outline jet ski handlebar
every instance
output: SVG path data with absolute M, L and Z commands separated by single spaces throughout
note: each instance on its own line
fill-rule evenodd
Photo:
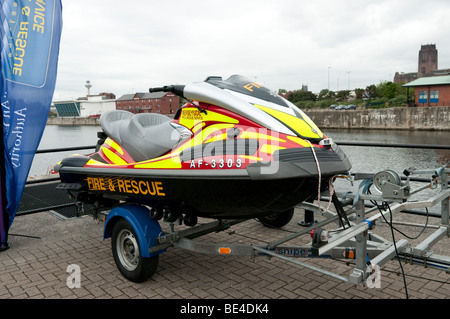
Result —
M 185 85 L 166 85 L 168 86 L 148 88 L 150 93 L 159 92 L 170 92 L 178 96 L 183 97 L 184 97 L 183 92 L 184 94 L 184 89 Z

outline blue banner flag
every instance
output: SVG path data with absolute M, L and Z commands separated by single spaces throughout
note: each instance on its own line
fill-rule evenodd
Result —
M 7 238 L 8 231 L 14 219 L 23 191 L 33 159 L 45 128 L 53 96 L 56 79 L 60 40 L 62 28 L 62 7 L 61 0 L 0 0 L 1 4 L 0 46 L 1 52 L 1 77 L 0 82 L 2 129 L 2 149 L 0 170 L 2 174 L 0 209 L 0 250 L 8 248 Z

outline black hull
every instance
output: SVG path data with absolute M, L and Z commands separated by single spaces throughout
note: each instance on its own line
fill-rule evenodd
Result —
M 210 180 L 189 180 L 165 181 L 166 185 L 167 194 L 172 193 L 176 195 L 172 198 L 171 196 L 167 196 L 167 203 L 177 203 L 181 204 L 196 215 L 201 217 L 222 218 L 254 218 L 285 211 L 304 201 L 312 196 L 317 195 L 318 179 L 290 179 L 288 180 L 264 181 L 244 180 L 224 180 L 220 181 Z
M 318 188 L 318 179 L 313 177 L 307 178 L 293 178 L 269 180 L 268 179 L 256 180 L 245 178 L 194 178 L 133 177 L 86 174 L 61 174 L 62 184 L 57 188 L 76 191 L 79 195 L 78 200 L 87 203 L 101 202 L 105 207 L 114 205 L 114 200 L 124 201 L 128 203 L 134 203 L 174 210 L 182 213 L 211 218 L 244 219 L 260 217 L 285 211 L 309 198 L 317 196 Z M 323 178 L 321 186 L 328 186 L 328 178 Z

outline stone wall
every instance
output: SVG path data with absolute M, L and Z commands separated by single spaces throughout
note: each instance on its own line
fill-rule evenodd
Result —
M 412 130 L 441 130 L 450 131 L 450 107 L 444 106 L 442 107 L 401 107 L 378 109 L 354 110 L 340 110 L 318 109 L 312 109 L 306 112 L 311 119 L 321 128 L 342 128 L 373 129 L 389 129 Z
M 311 119 L 321 128 L 346 128 L 369 129 L 390 129 L 413 130 L 441 130 L 450 131 L 450 107 L 445 106 L 439 107 L 401 107 L 377 109 L 355 110 L 310 109 L 306 112 Z M 99 118 L 49 118 L 47 125 L 99 125 Z

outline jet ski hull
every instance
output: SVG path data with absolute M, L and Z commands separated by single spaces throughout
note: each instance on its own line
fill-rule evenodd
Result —
M 72 183 L 61 184 L 59 188 L 63 188 L 68 185 L 79 185 L 77 192 L 84 195 L 79 198 L 86 198 L 85 202 L 106 201 L 113 199 L 167 209 L 202 217 L 243 219 L 259 217 L 282 212 L 317 194 L 318 188 L 318 178 L 299 178 L 268 180 L 253 180 L 249 178 L 238 177 L 230 178 L 169 178 L 158 176 L 120 176 L 85 174 L 77 173 L 77 180 L 72 179 Z M 328 185 L 325 179 L 321 185 Z
M 202 217 L 221 218 L 253 218 L 283 212 L 312 197 L 317 197 L 320 177 L 321 192 L 328 188 L 329 182 L 335 175 L 346 172 L 351 165 L 336 145 L 327 149 L 317 149 L 317 164 L 310 149 L 292 149 L 282 152 L 275 152 L 274 156 L 278 161 L 264 164 L 259 162 L 248 165 L 244 168 L 214 169 L 199 168 L 183 169 L 136 169 L 101 167 L 86 167 L 83 163 L 89 158 L 82 156 L 69 158 L 62 162 L 59 172 L 62 182 L 59 189 L 75 190 L 83 195 L 78 200 L 93 202 L 100 201 L 106 202 L 111 199 L 174 210 Z M 199 160 L 203 167 L 210 167 L 211 158 L 203 158 L 196 161 L 187 159 L 186 165 L 200 166 Z M 234 162 L 234 158 L 230 157 L 225 163 Z

